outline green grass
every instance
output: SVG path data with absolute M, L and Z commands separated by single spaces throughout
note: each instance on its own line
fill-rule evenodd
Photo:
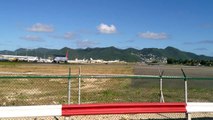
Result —
M 53 104 L 66 103 L 67 97 L 66 99 L 67 91 L 67 85 L 65 84 L 67 80 L 62 80 L 64 79 L 57 81 L 51 81 L 48 79 L 30 79 L 24 80 L 20 79 L 12 80 L 7 79 L 9 80 L 0 80 L 0 93 L 1 97 L 0 98 L 0 105 L 22 105 L 41 104 Z M 65 83 L 60 83 L 60 82 L 64 82 Z
M 15 66 L 15 65 L 20 63 L 15 62 L 0 62 L 0 65 L 11 66 Z
M 34 105 L 39 104 L 37 105 L 44 104 L 67 104 L 67 79 L 53 79 L 55 80 L 47 79 L 26 79 L 24 80 L 18 79 L 16 80 L 0 80 L 0 105 Z M 88 81 L 82 80 L 81 99 L 81 103 L 101 103 L 124 102 L 159 102 L 159 91 L 158 82 L 151 80 L 152 81 L 145 80 L 137 86 L 131 85 L 134 80 L 128 79 L 109 79 L 104 81 L 100 80 L 94 81 L 91 83 L 92 87 L 90 88 L 83 88 L 88 85 Z M 192 102 L 212 102 L 213 98 L 212 94 L 213 88 L 193 88 L 188 90 L 189 101 Z M 164 96 L 166 102 L 184 102 L 184 89 L 181 87 L 175 87 L 174 90 L 172 86 L 168 87 L 164 86 L 163 90 Z M 78 82 L 77 78 L 72 80 L 71 102 L 77 105 L 78 101 Z
M 157 81 L 153 82 L 153 80 L 149 81 L 149 83 L 145 82 L 145 85 L 139 85 L 136 87 L 131 85 L 131 81 L 130 79 L 118 80 L 113 80 L 107 81 L 108 85 L 106 89 L 98 91 L 93 92 L 89 92 L 83 91 L 82 99 L 84 103 L 91 102 L 99 102 L 103 103 L 118 102 L 159 102 L 160 98 L 159 90 L 159 86 L 155 84 L 153 86 L 153 83 L 158 83 Z M 166 85 L 163 89 L 164 94 L 164 98 L 166 102 L 185 102 L 184 95 L 184 87 L 177 86 L 173 85 L 168 87 Z M 200 102 L 204 101 L 208 102 L 212 102 L 213 98 L 212 93 L 211 93 L 213 89 L 209 88 L 208 89 L 204 88 L 200 88 L 196 89 L 189 89 L 188 92 L 188 100 L 191 102 L 196 102 L 200 101 Z M 180 84 L 175 84 L 178 85 Z
M 82 79 L 81 94 L 81 103 L 101 103 L 124 102 L 159 102 L 159 80 L 123 79 L 100 79 L 96 80 L 90 79 Z M 52 104 L 67 104 L 67 87 L 68 79 L 52 79 L 42 78 L 40 79 L 0 79 L 0 106 L 5 105 L 29 105 Z M 54 75 L 59 75 L 56 73 L 62 73 L 67 72 L 68 65 L 57 65 L 35 64 L 13 63 L 6 63 L 1 64 L 1 70 L 10 70 L 19 71 L 19 70 L 45 73 L 45 71 L 54 73 Z M 193 82 L 189 81 L 189 86 L 188 94 L 190 102 L 212 102 L 213 98 L 212 92 L 213 90 L 212 85 L 213 81 L 195 81 Z M 82 65 L 82 73 L 101 74 L 133 74 L 133 65 Z M 179 80 L 163 80 L 163 87 L 164 97 L 166 102 L 184 102 L 184 82 Z M 72 79 L 71 94 L 71 103 L 78 103 L 78 79 Z M 77 64 L 72 67 L 72 72 L 77 73 L 78 68 Z M 152 73 L 151 69 L 146 71 L 145 67 L 142 71 L 144 73 L 148 72 Z M 156 72 L 156 68 L 152 71 Z M 6 68 L 2 68 L 3 65 Z M 50 70 L 55 70 L 53 72 Z

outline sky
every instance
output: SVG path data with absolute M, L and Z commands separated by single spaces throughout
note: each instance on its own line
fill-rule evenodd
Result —
M 213 4 L 213 0 L 0 0 L 0 50 L 14 50 L 21 48 L 33 49 L 42 47 L 43 48 L 60 49 L 64 47 L 75 48 L 84 48 L 105 47 L 114 46 L 121 49 L 132 48 L 140 49 L 147 48 L 166 48 L 167 46 L 171 46 L 181 50 L 195 53 L 201 55 L 213 56 Z

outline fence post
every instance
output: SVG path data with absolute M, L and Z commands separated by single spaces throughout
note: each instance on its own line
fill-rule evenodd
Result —
M 160 90 L 160 102 L 164 102 L 162 103 L 166 102 L 164 100 L 163 91 L 163 87 L 162 89 L 163 83 L 162 84 L 163 80 L 162 78 L 164 71 L 161 71 L 158 67 L 160 79 L 159 83 L 160 85 L 159 84 Z
M 79 66 L 79 72 L 78 77 L 79 75 L 78 80 L 78 104 L 81 104 L 81 66 Z
M 71 67 L 69 67 L 68 80 L 68 96 L 67 94 L 68 100 L 68 104 L 72 103 L 71 102 L 71 98 L 70 100 L 71 96 Z M 70 120 L 70 117 L 65 117 L 64 120 Z
M 182 74 L 183 72 L 184 80 L 184 86 L 185 88 L 184 89 L 185 101 L 186 105 L 188 101 L 188 87 L 186 75 L 183 69 L 181 67 Z M 187 120 L 191 120 L 191 114 L 190 113 L 186 113 L 186 118 Z
M 181 67 L 182 74 L 183 72 L 184 80 L 184 87 L 185 87 L 184 91 L 185 99 L 185 103 L 189 102 L 188 101 L 188 93 L 187 90 L 188 90 L 187 86 L 188 88 L 187 83 L 186 75 L 182 68 Z
M 69 66 L 69 70 L 68 81 L 68 104 L 70 104 L 71 92 L 71 68 Z

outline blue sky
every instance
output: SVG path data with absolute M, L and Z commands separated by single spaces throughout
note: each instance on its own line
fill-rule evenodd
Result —
M 213 4 L 213 0 L 0 0 L 0 50 L 14 50 L 20 48 L 26 48 L 31 49 L 41 47 L 59 49 L 65 47 L 75 48 L 98 47 L 104 47 L 113 46 L 124 49 L 130 47 L 138 49 L 155 47 L 153 48 L 164 48 L 168 46 L 172 46 L 185 51 L 212 56 L 213 56 Z

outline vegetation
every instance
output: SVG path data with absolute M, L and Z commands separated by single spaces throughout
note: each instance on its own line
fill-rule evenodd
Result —
M 98 103 L 121 102 L 159 102 L 159 80 L 133 79 L 87 79 L 85 78 L 81 80 L 81 103 Z M 67 92 L 68 80 L 66 79 L 53 78 L 49 79 L 45 78 L 35 79 L 27 78 L 29 79 L 0 79 L 0 105 L 22 105 L 55 104 L 63 104 L 67 103 Z M 26 75 L 25 73 L 32 75 L 68 75 L 68 68 L 71 66 L 67 64 L 42 64 L 18 63 L 14 64 L 4 63 L 1 65 L 0 63 L 0 71 L 2 76 L 4 72 L 11 72 L 4 74 L 14 75 L 17 73 L 22 73 Z M 118 64 L 111 65 L 82 65 L 82 75 L 91 74 L 138 74 L 150 75 L 156 73 L 158 74 L 158 68 L 155 66 L 141 66 L 133 64 L 124 65 Z M 213 98 L 211 94 L 212 88 L 212 81 L 189 81 L 189 101 L 198 101 L 200 102 L 204 101 L 208 101 L 212 102 Z M 163 85 L 164 97 L 166 102 L 184 102 L 184 81 L 178 80 L 163 80 Z M 187 76 L 191 71 L 195 76 L 195 74 L 199 76 L 206 72 L 205 77 L 209 75 L 212 76 L 211 67 L 188 67 L 183 70 L 186 70 Z M 78 79 L 71 79 L 71 89 L 72 87 L 71 95 L 71 99 L 72 103 L 78 103 Z M 169 75 L 178 74 L 179 67 L 183 66 L 164 66 L 165 75 Z M 78 65 L 72 65 L 71 67 L 72 75 L 78 73 Z M 135 69 L 140 69 L 137 73 Z
M 201 66 L 199 65 L 206 66 L 212 66 L 213 64 L 213 60 L 199 60 L 187 59 L 185 60 L 181 59 L 177 59 L 179 60 L 170 58 L 168 59 L 167 60 L 167 64 L 179 64 L 193 66 Z
M 25 49 L 21 48 L 14 51 L 0 51 L 0 54 L 6 54 L 21 55 L 36 56 L 45 58 L 54 56 L 55 55 L 65 55 L 67 50 L 68 52 L 69 50 L 69 59 L 76 59 L 74 58 L 83 59 L 88 59 L 92 58 L 94 59 L 113 60 L 122 60 L 128 62 L 141 62 L 144 56 L 150 55 L 151 54 L 156 56 L 157 57 L 163 57 L 175 59 L 180 59 L 184 60 L 188 59 L 197 60 L 213 60 L 213 57 L 210 57 L 202 55 L 197 55 L 193 53 L 187 52 L 182 51 L 172 47 L 168 47 L 164 49 L 152 48 L 145 48 L 140 50 L 132 48 L 124 49 L 119 49 L 114 47 L 98 48 L 75 49 L 67 48 L 69 47 L 65 47 L 59 50 L 55 49 L 37 48 L 39 49 Z

